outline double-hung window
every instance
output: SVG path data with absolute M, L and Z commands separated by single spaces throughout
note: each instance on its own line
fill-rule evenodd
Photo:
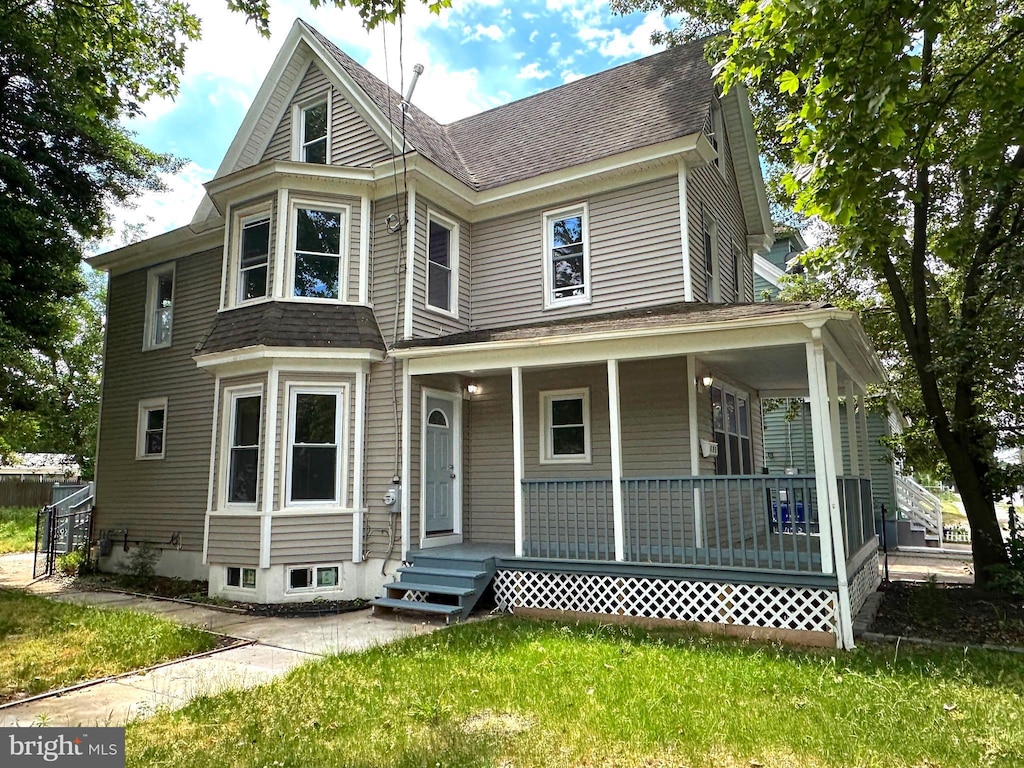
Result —
M 344 402 L 343 392 L 336 389 L 296 388 L 291 390 L 289 437 L 289 483 L 288 500 L 294 503 L 340 503 L 342 496 L 342 446 Z
M 165 438 L 167 407 L 167 398 L 155 398 L 141 401 L 138 408 L 137 441 L 136 459 L 163 459 L 165 454 Z
M 239 269 L 237 302 L 242 302 L 265 297 L 268 292 L 268 282 L 271 226 L 269 216 L 264 214 L 242 219 L 239 237 Z
M 748 475 L 753 473 L 752 446 L 750 424 L 749 397 L 745 394 L 716 384 L 711 387 L 712 412 L 714 435 L 718 450 L 716 462 L 716 473 L 722 475 Z
M 345 215 L 341 209 L 324 209 L 316 207 L 297 206 L 294 210 L 293 289 L 293 295 L 297 297 L 324 299 L 339 299 L 341 295 Z
M 301 108 L 300 114 L 300 127 L 301 131 L 299 156 L 302 162 L 324 164 L 328 163 L 328 123 L 329 112 L 327 100 Z
M 541 427 L 541 463 L 589 463 L 591 454 L 590 449 L 590 432 L 589 389 L 581 389 L 546 391 L 540 393 Z
M 256 504 L 260 457 L 260 432 L 262 397 L 260 393 L 250 391 L 232 394 L 230 401 L 230 436 L 226 495 L 228 503 L 237 504 Z
M 148 272 L 144 348 L 152 349 L 171 346 L 174 293 L 175 271 L 174 264 L 154 268 Z
M 572 208 L 546 213 L 544 219 L 545 228 L 544 265 L 545 308 L 590 302 L 590 274 L 588 228 L 588 210 L 585 203 Z
M 432 212 L 428 215 L 427 272 L 426 303 L 428 308 L 457 316 L 458 312 L 458 242 L 459 236 L 457 224 Z

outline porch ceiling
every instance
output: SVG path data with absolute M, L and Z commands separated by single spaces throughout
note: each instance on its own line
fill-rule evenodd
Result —
M 780 346 L 716 351 L 699 355 L 697 359 L 714 373 L 719 373 L 746 384 L 757 390 L 787 390 L 807 391 L 808 385 L 805 347 L 801 346 Z

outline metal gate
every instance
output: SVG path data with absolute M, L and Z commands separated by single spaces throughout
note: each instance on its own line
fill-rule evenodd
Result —
M 54 575 L 57 556 L 69 553 L 78 548 L 86 548 L 90 539 L 94 493 L 93 482 L 83 484 L 54 486 L 52 503 L 44 507 L 37 513 L 35 551 L 33 563 L 33 579 Z

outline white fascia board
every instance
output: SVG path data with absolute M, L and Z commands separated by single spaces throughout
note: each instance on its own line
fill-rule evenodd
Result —
M 224 210 L 229 200 L 233 206 L 243 199 L 251 199 L 275 193 L 280 189 L 285 188 L 292 192 L 322 192 L 336 194 L 340 191 L 357 196 L 373 188 L 373 173 L 370 169 L 345 166 L 320 165 L 293 161 L 270 160 L 212 180 L 204 185 L 208 196 L 219 210 Z
M 881 384 L 887 380 L 887 375 L 879 360 L 872 344 L 859 322 L 855 313 L 849 313 L 851 317 L 849 322 L 837 323 L 828 323 L 824 328 L 823 339 L 828 350 L 851 376 L 862 390 L 869 384 Z
M 760 163 L 756 137 L 746 89 L 742 84 L 736 84 L 722 99 L 723 117 L 735 130 L 727 132 L 730 137 L 736 137 L 741 140 L 732 145 L 734 163 L 738 171 L 742 171 L 746 182 L 752 185 L 756 200 L 756 211 L 750 211 L 748 205 L 743 205 L 748 234 L 765 234 L 769 241 L 765 250 L 770 247 L 773 236 L 773 226 L 769 210 Z
M 342 373 L 358 373 L 368 371 L 370 363 L 385 360 L 385 352 L 359 348 L 270 347 L 265 345 L 257 345 L 236 350 L 192 356 L 197 366 L 202 369 L 230 369 L 231 374 L 239 374 L 250 371 L 262 371 L 272 362 L 280 371 L 297 370 L 323 370 Z
M 202 229 L 191 226 L 181 227 L 145 240 L 91 257 L 86 260 L 92 268 L 117 274 L 156 264 L 169 259 L 213 249 L 221 249 L 223 245 L 223 219 L 208 222 Z
M 214 176 L 216 178 L 229 173 L 235 166 L 254 133 L 257 123 L 267 108 L 272 97 L 284 84 L 280 81 L 284 71 L 297 53 L 298 45 L 304 41 L 308 44 L 311 36 L 301 21 L 296 19 L 272 64 Z M 200 204 L 193 218 L 193 224 L 206 220 L 213 208 L 212 202 L 207 195 Z M 293 92 L 298 83 L 291 83 L 288 88 Z
M 755 274 L 778 288 L 781 278 L 785 276 L 784 272 L 761 255 L 755 253 L 753 259 L 753 263 Z

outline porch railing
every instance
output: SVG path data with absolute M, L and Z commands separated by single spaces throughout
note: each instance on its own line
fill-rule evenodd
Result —
M 821 572 L 819 509 L 814 475 L 788 475 L 784 476 L 731 476 L 631 478 L 622 480 L 625 559 L 632 562 L 685 566 Z M 524 554 L 528 557 L 591 560 L 615 560 L 612 484 L 608 479 L 592 480 L 524 480 Z M 848 555 L 855 554 L 873 535 L 870 480 L 859 478 L 838 479 L 842 534 Z
M 528 557 L 586 560 L 615 560 L 612 483 L 609 479 L 592 480 L 526 480 L 522 482 L 524 501 L 524 555 Z

